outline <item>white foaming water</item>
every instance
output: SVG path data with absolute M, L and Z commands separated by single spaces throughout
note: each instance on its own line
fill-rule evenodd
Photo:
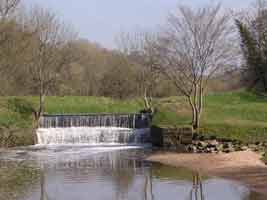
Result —
M 82 144 L 99 145 L 126 144 L 143 144 L 149 142 L 150 134 L 150 128 L 138 129 L 123 128 L 113 127 L 70 127 L 68 128 L 39 128 L 37 131 L 38 144 L 43 145 L 52 145 L 57 144 L 61 145 L 68 144 Z

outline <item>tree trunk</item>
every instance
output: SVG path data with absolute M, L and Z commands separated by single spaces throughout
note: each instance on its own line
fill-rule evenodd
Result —
M 148 110 L 150 107 L 149 102 L 147 96 L 147 90 L 145 87 L 144 96 L 145 109 Z
M 154 109 L 153 103 L 153 99 L 151 95 L 148 96 L 147 88 L 145 88 L 144 95 L 144 100 L 146 112 L 147 111 L 151 112 L 152 116 L 153 115 L 155 110 Z
M 41 93 L 40 92 L 39 99 L 39 107 L 37 111 L 34 111 L 34 123 L 33 121 L 34 127 L 32 135 L 33 133 L 33 140 L 36 145 L 38 141 L 37 137 L 36 130 L 37 128 L 38 130 L 39 125 L 39 121 L 41 116 L 43 115 L 45 102 L 45 95 Z
M 200 115 L 201 117 L 200 112 L 197 112 L 197 114 L 195 122 L 193 126 L 193 127 L 196 131 L 200 126 L 200 117 L 201 119 Z
M 196 105 L 197 109 L 196 110 L 196 120 L 193 126 L 195 128 L 193 129 L 198 129 L 200 126 L 200 122 L 202 114 L 203 106 L 203 91 L 202 84 L 200 84 L 198 93 L 197 94 L 197 100 Z
M 38 121 L 39 119 L 42 115 L 43 115 L 45 103 L 45 95 L 44 94 L 40 94 L 39 99 L 39 104 L 38 117 Z
M 200 123 L 203 107 L 203 91 L 202 84 L 196 84 L 195 83 L 194 88 L 193 96 L 189 96 L 187 97 L 192 111 L 192 125 L 195 130 L 199 128 L 200 127 Z
M 195 126 L 197 114 L 196 108 L 192 100 L 191 96 L 188 96 L 188 100 L 191 108 L 192 114 L 192 122 L 191 122 L 194 129 L 195 129 Z

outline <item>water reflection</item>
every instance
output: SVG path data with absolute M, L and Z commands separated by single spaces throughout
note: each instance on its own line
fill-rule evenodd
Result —
M 205 200 L 203 192 L 203 187 L 202 178 L 200 174 L 198 173 L 193 173 L 193 184 L 192 189 L 190 193 L 190 200 Z
M 146 175 L 144 187 L 144 195 L 143 200 L 154 200 L 153 189 L 153 178 L 152 169 L 150 169 L 148 174 Z
M 45 180 L 45 176 L 43 170 L 40 174 L 40 200 L 49 200 L 50 198 L 49 199 L 48 194 L 45 189 L 45 183 L 46 185 Z
M 27 195 L 27 194 L 31 189 L 32 185 L 38 184 L 39 174 L 40 171 L 37 169 L 27 165 L 23 162 L 1 161 L 0 162 L 0 200 L 12 200 L 20 198 L 18 197 L 23 197 Z
M 145 162 L 141 159 L 147 154 L 147 150 L 135 149 L 128 150 L 118 148 L 113 149 L 101 148 L 83 148 L 65 148 L 59 149 L 50 149 L 30 150 L 17 154 L 13 152 L 8 156 L 14 163 L 16 159 L 26 164 L 29 167 L 38 169 L 38 176 L 32 178 L 36 180 L 25 186 L 28 186 L 26 195 L 20 195 L 15 187 L 13 192 L 16 193 L 12 200 L 70 200 L 77 199 L 81 200 L 85 199 L 102 200 L 161 200 L 165 199 L 194 200 L 260 200 L 261 196 L 250 193 L 249 189 L 244 186 L 234 182 L 220 179 L 203 177 L 198 173 L 194 173 L 183 168 L 179 169 L 169 167 L 154 163 Z M 1 192 L 4 193 L 3 188 L 0 184 L 0 200 L 1 198 Z M 17 178 L 21 176 L 21 171 L 18 171 Z M 2 166 L 4 165 L 2 160 Z

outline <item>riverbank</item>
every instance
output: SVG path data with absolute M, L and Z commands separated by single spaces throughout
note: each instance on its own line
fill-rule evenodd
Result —
M 171 166 L 188 168 L 192 170 L 197 171 L 204 175 L 212 176 L 216 176 L 224 178 L 242 182 L 256 192 L 261 193 L 267 196 L 267 166 L 260 160 L 261 156 L 258 154 L 249 150 L 250 151 L 237 152 L 226 154 L 222 153 L 220 154 L 184 154 L 164 152 L 157 152 L 147 158 L 148 161 L 157 162 L 167 165 Z
M 208 137 L 212 137 L 242 141 L 243 143 L 248 144 L 267 141 L 267 114 L 267 97 L 259 96 L 252 93 L 241 91 L 236 92 L 230 92 L 210 94 L 205 97 L 205 102 L 203 115 L 199 132 Z M 38 97 L 25 96 L 27 97 L 0 97 L 0 147 L 9 147 L 29 145 L 33 144 L 33 119 L 32 112 L 38 108 Z M 63 96 L 65 97 L 47 96 L 45 103 L 45 113 L 51 114 L 90 113 L 134 113 L 138 112 L 144 108 L 143 102 L 142 98 L 119 100 L 103 97 Z M 185 98 L 181 97 L 167 97 L 165 98 L 155 98 L 154 101 L 157 112 L 153 119 L 153 125 L 157 127 L 181 127 L 188 126 L 191 121 L 191 110 Z

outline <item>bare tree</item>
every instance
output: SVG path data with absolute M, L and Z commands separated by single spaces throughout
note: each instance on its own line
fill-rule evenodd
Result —
M 75 39 L 76 35 L 70 28 L 65 25 L 52 13 L 47 10 L 37 7 L 32 10 L 28 19 L 29 27 L 35 34 L 32 39 L 32 43 L 30 47 L 30 57 L 27 63 L 28 68 L 28 72 L 32 81 L 31 87 L 37 91 L 39 95 L 39 107 L 35 114 L 35 118 L 38 119 L 43 114 L 44 110 L 45 98 L 49 93 L 52 89 L 56 87 L 60 78 L 60 74 L 64 67 L 72 62 L 73 57 L 72 56 L 71 46 L 73 40 Z
M 187 99 L 192 110 L 192 124 L 195 129 L 199 128 L 201 116 L 203 108 L 203 99 L 207 85 L 207 82 L 216 74 L 222 71 L 227 67 L 230 67 L 237 63 L 236 54 L 236 48 L 234 47 L 236 36 L 231 18 L 226 12 L 223 13 L 220 5 L 212 6 L 195 9 L 181 6 L 175 14 L 171 14 L 168 18 L 168 23 L 165 29 L 160 36 L 156 45 L 154 45 L 158 50 L 157 56 L 161 58 L 160 69 L 175 85 L 178 92 L 183 94 Z
M 10 17 L 10 15 L 14 14 L 15 10 L 17 9 L 19 4 L 20 4 L 21 0 L 0 0 L 0 18 L 3 19 Z
M 109 96 L 114 98 L 123 99 L 132 97 L 135 90 L 134 70 L 133 69 L 130 64 L 126 56 L 120 53 L 114 53 L 109 61 L 109 66 L 102 75 L 101 82 L 101 86 L 100 90 L 103 95 L 105 96 Z
M 20 24 L 19 17 L 18 15 L 20 10 L 20 0 L 0 0 L 0 81 L 1 95 L 7 95 L 14 94 L 18 95 L 23 93 L 20 91 L 24 91 L 25 81 L 23 77 L 23 81 L 20 75 L 25 74 L 22 66 L 24 61 L 24 50 L 28 45 L 28 39 L 32 35 L 24 30 L 23 24 Z
M 154 44 L 157 38 L 156 34 L 149 32 L 137 32 L 133 34 L 128 34 L 122 33 L 119 38 L 118 43 L 120 49 L 124 54 L 128 55 L 129 60 L 137 67 L 139 72 L 138 81 L 143 98 L 144 102 L 145 110 L 153 114 L 155 111 L 155 104 L 153 99 L 154 95 L 154 89 L 158 83 L 159 78 L 158 63 L 159 63 L 158 58 L 155 52 Z
M 12 42 L 16 40 L 16 43 L 19 36 L 18 32 L 20 32 L 19 27 L 20 26 L 17 26 L 15 18 L 13 16 L 18 7 L 20 0 L 0 0 L 0 62 L 1 60 L 0 67 L 0 71 L 6 68 L 6 66 L 2 63 L 7 63 L 6 61 L 8 56 L 6 55 L 10 55 L 10 52 L 18 49 Z

